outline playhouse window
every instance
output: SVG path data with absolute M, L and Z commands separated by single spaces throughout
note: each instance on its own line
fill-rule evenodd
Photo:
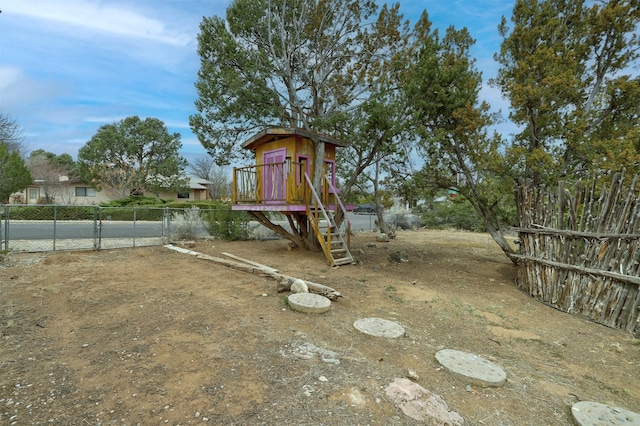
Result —
M 300 185 L 304 182 L 304 173 L 310 176 L 310 157 L 303 155 L 296 155 L 296 164 L 297 162 L 296 168 L 297 184 Z
M 333 160 L 329 160 L 325 159 L 324 161 L 325 167 L 325 172 L 331 183 L 334 188 L 335 188 L 336 181 L 335 168 L 335 161 Z

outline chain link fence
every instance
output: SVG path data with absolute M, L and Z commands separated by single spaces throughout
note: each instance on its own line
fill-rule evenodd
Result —
M 228 239 L 239 239 L 249 234 L 247 217 L 241 212 L 219 209 L 202 209 L 195 207 L 183 209 L 154 207 L 114 207 L 47 205 L 0 205 L 0 252 L 27 252 L 88 249 L 93 250 L 168 244 L 172 241 L 198 238 L 213 236 Z

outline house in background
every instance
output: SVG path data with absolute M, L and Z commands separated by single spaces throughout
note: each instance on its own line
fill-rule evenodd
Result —
M 22 191 L 12 194 L 9 199 L 9 204 L 40 204 L 44 203 L 51 204 L 76 205 L 96 205 L 114 200 L 118 198 L 109 195 L 108 191 L 99 191 L 80 180 L 61 175 L 57 181 L 34 180 L 34 182 Z M 201 201 L 210 199 L 207 185 L 213 184 L 211 181 L 193 176 L 189 176 L 189 188 L 182 192 L 168 191 L 160 191 L 157 197 L 164 199 L 174 199 L 184 201 Z M 153 193 L 144 195 L 155 196 Z
M 189 178 L 188 188 L 181 192 L 167 191 L 161 190 L 158 195 L 158 198 L 167 199 L 175 199 L 179 201 L 205 201 L 211 199 L 207 185 L 211 185 L 214 183 L 205 179 L 190 175 Z

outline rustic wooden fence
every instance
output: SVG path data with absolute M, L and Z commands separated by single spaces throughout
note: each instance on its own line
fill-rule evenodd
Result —
M 640 334 L 640 191 L 638 187 L 639 176 L 635 176 L 630 184 L 625 184 L 624 173 L 616 173 L 609 186 L 603 185 L 599 192 L 595 182 L 584 186 L 580 181 L 569 191 L 562 182 L 556 189 L 534 188 L 523 182 L 518 185 L 516 192 L 519 220 L 519 269 L 516 283 L 517 287 L 546 304 L 564 311 L 582 316 L 604 325 Z

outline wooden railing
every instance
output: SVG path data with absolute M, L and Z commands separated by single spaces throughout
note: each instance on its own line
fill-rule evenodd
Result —
M 329 214 L 326 210 L 319 195 L 314 188 L 311 180 L 305 172 L 304 177 L 310 190 L 313 203 L 308 204 L 307 212 L 308 214 L 308 219 L 325 254 L 325 255 L 329 260 L 332 256 L 331 254 L 332 222 Z M 320 227 L 320 221 L 325 221 L 327 229 L 326 232 L 326 239 L 322 234 Z
M 347 237 L 347 245 L 350 249 L 351 245 L 350 237 L 351 235 L 351 225 L 347 215 L 347 212 L 341 200 L 337 195 L 337 189 L 333 185 L 329 176 L 325 174 L 325 181 L 326 185 L 330 191 L 325 191 L 325 193 L 331 193 L 335 194 L 336 208 L 334 215 L 335 219 L 334 223 L 335 222 L 341 232 L 342 231 Z M 344 231 L 341 226 L 346 224 Z
M 233 204 L 261 204 L 265 203 L 288 204 L 305 204 L 306 187 L 303 176 L 303 163 L 288 161 L 278 163 L 272 163 L 238 168 L 234 168 L 233 179 L 233 189 L 232 200 Z

